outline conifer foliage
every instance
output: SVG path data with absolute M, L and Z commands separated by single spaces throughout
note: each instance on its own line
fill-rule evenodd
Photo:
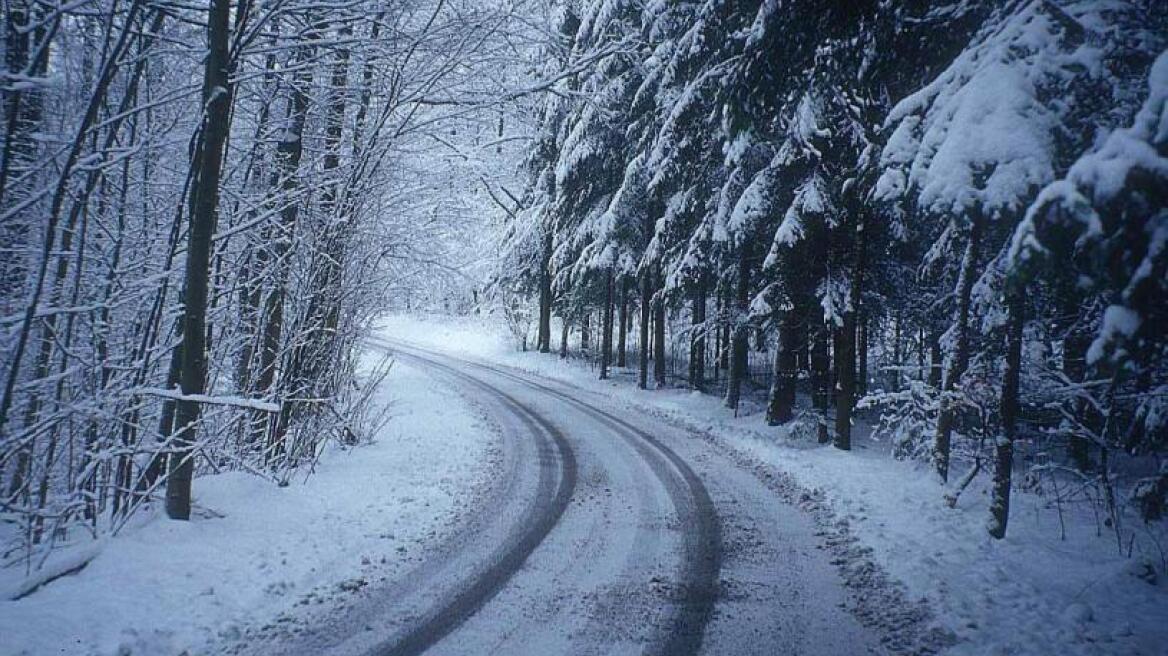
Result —
M 1030 482 L 1054 470 L 1096 486 L 1113 512 L 1133 489 L 1147 516 L 1163 509 L 1166 473 L 1165 252 L 1165 75 L 1166 16 L 1148 1 L 847 2 L 581 0 L 563 4 L 560 22 L 568 55 L 554 65 L 573 72 L 545 106 L 531 165 L 525 212 L 512 218 L 504 242 L 511 256 L 507 279 L 538 281 L 541 350 L 548 350 L 553 314 L 562 318 L 564 330 L 601 315 L 608 334 L 615 305 L 633 317 L 640 387 L 669 386 L 669 372 L 683 372 L 691 388 L 710 391 L 711 374 L 722 377 L 725 404 L 736 411 L 755 386 L 747 359 L 760 349 L 773 354 L 765 394 L 769 425 L 799 424 L 844 451 L 851 447 L 859 413 L 904 456 L 919 457 L 947 484 L 950 504 L 988 462 L 994 479 L 989 534 L 1005 536 L 1015 470 L 1031 462 Z M 623 318 L 616 325 L 623 346 L 627 327 Z

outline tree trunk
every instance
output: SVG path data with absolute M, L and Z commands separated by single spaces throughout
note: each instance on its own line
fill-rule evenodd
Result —
M 707 297 L 706 276 L 702 274 L 697 283 L 692 301 L 691 321 L 692 325 L 689 371 L 689 384 L 692 390 L 704 391 L 705 381 L 706 330 L 705 326 Z
M 649 316 L 650 326 L 649 340 L 645 346 L 648 352 L 648 358 L 651 363 L 654 359 L 655 352 L 654 349 L 654 334 L 652 321 L 653 317 L 652 306 L 647 311 Z M 651 296 L 652 292 L 650 292 Z
M 842 328 L 833 323 L 829 324 L 831 360 L 830 361 L 828 391 L 829 405 L 833 406 L 836 404 L 839 391 L 840 369 L 841 364 L 840 360 L 842 332 Z
M 722 337 L 723 332 L 721 322 L 724 321 L 723 312 L 723 303 L 720 296 L 717 301 L 715 325 L 713 327 L 713 331 L 715 339 L 714 350 L 712 361 L 713 367 L 713 381 L 717 384 L 722 366 L 722 355 L 724 348 L 724 343 Z
M 867 317 L 865 312 L 861 311 L 858 315 L 857 337 L 858 357 L 858 372 L 856 389 L 857 393 L 857 398 L 861 398 L 867 394 L 869 355 L 869 326 Z
M 1010 315 L 1008 327 L 1006 365 L 1001 395 L 1000 411 L 1002 424 L 1002 434 L 997 440 L 995 450 L 995 462 L 990 507 L 991 518 L 988 527 L 989 534 L 996 539 L 1002 539 L 1006 532 L 1009 515 L 1014 442 L 1016 434 L 1019 405 L 1020 372 L 1022 363 L 1021 353 L 1025 318 L 1025 303 L 1023 294 L 1020 290 L 1011 293 L 1007 302 Z
M 1069 328 L 1063 342 L 1063 372 L 1071 383 L 1079 384 L 1085 381 L 1087 372 L 1086 361 L 1086 354 L 1093 338 L 1092 332 L 1088 327 L 1072 320 L 1072 324 Z M 1072 465 L 1080 471 L 1086 472 L 1092 468 L 1089 449 L 1089 441 L 1076 429 L 1072 429 L 1068 435 L 1067 452 Z M 1089 425 L 1095 423 L 1088 417 L 1088 413 L 1097 414 L 1093 409 L 1089 409 L 1082 399 L 1074 399 L 1071 411 L 1079 425 Z M 1077 298 L 1072 296 L 1063 312 L 1075 317 L 1078 312 Z
M 927 333 L 928 337 L 929 357 L 930 364 L 928 376 L 928 382 L 931 387 L 935 389 L 940 389 L 942 380 L 943 360 L 940 341 L 941 337 L 940 331 L 935 328 L 930 328 Z
M 539 274 L 539 315 L 537 337 L 537 348 L 540 353 L 550 353 L 552 299 L 550 266 L 551 250 L 551 233 L 545 236 Z M 562 356 L 566 356 L 566 346 L 561 348 Z
M 854 311 L 846 311 L 843 318 L 844 326 L 837 330 L 835 361 L 837 375 L 835 413 L 835 434 L 834 445 L 841 450 L 850 450 L 851 442 L 851 416 L 855 393 L 856 360 L 855 355 L 856 320 Z
M 750 275 L 749 266 L 750 250 L 749 241 L 742 245 L 739 257 L 733 317 L 734 329 L 731 339 L 731 349 L 730 368 L 728 374 L 728 386 L 725 399 L 726 407 L 737 410 L 740 400 L 742 383 L 748 362 L 749 330 L 747 325 Z
M 339 327 L 343 294 L 342 281 L 347 255 L 349 235 L 349 219 L 342 201 L 342 178 L 338 173 L 341 163 L 347 101 L 350 53 L 348 47 L 338 47 L 330 81 L 325 126 L 323 169 L 324 187 L 320 194 L 317 251 L 322 254 L 314 258 L 307 317 L 292 358 L 293 396 L 331 397 L 335 391 L 329 371 L 330 365 L 338 361 L 341 354 L 337 331 Z M 352 39 L 352 25 L 344 24 L 336 31 L 339 43 L 346 43 Z
M 865 267 L 866 244 L 865 217 L 862 212 L 856 220 L 853 248 L 853 265 L 850 278 L 850 305 L 843 314 L 843 327 L 839 332 L 839 349 L 836 354 L 836 361 L 838 369 L 838 395 L 836 405 L 836 419 L 835 446 L 842 450 L 851 450 L 851 420 L 857 393 L 857 362 L 856 357 L 857 339 L 863 328 L 863 308 L 861 308 Z M 862 370 L 866 374 L 866 362 Z M 862 355 L 866 360 L 866 351 Z
M 37 149 L 35 134 L 42 129 L 44 97 L 43 91 L 35 84 L 24 90 L 18 85 L 4 85 L 0 95 L 3 100 L 4 141 L 0 161 L 0 206 L 3 211 L 16 204 L 31 191 L 37 182 L 36 176 L 27 176 L 23 184 L 17 183 L 17 194 L 8 184 L 14 176 L 18 181 L 36 159 Z M 15 76 L 26 75 L 33 78 L 45 78 L 49 59 L 51 32 L 44 27 L 29 29 L 30 25 L 45 25 L 46 19 L 45 10 L 33 2 L 5 2 L 4 49 L 6 70 Z M 0 257 L 0 298 L 14 298 L 27 274 L 23 257 Z M 29 246 L 29 229 L 33 224 L 15 217 L 0 225 L 0 247 L 16 252 Z
M 800 370 L 806 372 L 810 375 L 813 371 L 811 354 L 812 350 L 810 333 L 814 332 L 808 330 L 807 321 L 799 321 L 799 345 L 797 351 Z
M 629 327 L 629 312 L 628 283 L 627 278 L 622 276 L 619 289 L 620 300 L 619 323 L 616 366 L 623 368 L 627 366 L 627 335 Z
M 651 289 L 651 274 L 646 271 L 641 274 L 640 289 L 639 317 L 640 323 L 638 356 L 639 364 L 638 388 L 647 390 L 648 370 L 650 317 Z
M 916 350 L 917 362 L 917 379 L 923 382 L 928 380 L 929 374 L 926 368 L 925 359 L 925 352 L 928 341 L 924 327 L 918 329 L 917 334 L 917 346 Z
M 580 335 L 581 351 L 586 352 L 590 349 L 591 337 L 590 332 L 590 312 L 586 310 L 582 315 L 580 323 Z
M 828 341 L 830 330 L 827 325 L 820 322 L 812 328 L 810 361 L 813 407 L 825 411 L 829 408 L 830 390 L 830 377 L 829 373 L 830 361 L 828 346 Z
M 774 373 L 766 419 L 770 426 L 780 425 L 793 419 L 796 395 L 797 369 L 796 358 L 797 340 L 794 312 L 789 310 L 784 312 L 779 322 L 778 338 L 774 359 Z
M 284 341 L 284 311 L 291 268 L 288 255 L 297 232 L 300 202 L 295 196 L 302 184 L 299 173 L 299 167 L 303 153 L 303 137 L 308 108 L 307 88 L 311 81 L 312 46 L 300 47 L 297 59 L 300 69 L 296 76 L 287 109 L 285 124 L 276 152 L 276 164 L 271 186 L 281 194 L 276 196 L 281 204 L 279 224 L 272 257 L 274 288 L 269 291 L 265 304 L 260 367 L 257 380 L 256 393 L 261 396 L 270 396 Z M 268 427 L 267 453 L 269 460 L 286 453 L 284 437 L 293 410 L 291 401 L 283 401 L 276 421 L 272 424 L 264 413 L 258 411 L 255 422 L 257 435 Z M 297 372 L 288 371 L 279 385 L 292 397 L 299 396 L 301 392 L 296 380 Z
M 13 348 L 8 358 L 8 364 L 3 391 L 0 395 L 0 441 L 7 436 L 6 430 L 28 341 L 33 333 L 36 314 L 46 289 L 46 277 L 57 246 L 56 239 L 66 200 L 70 197 L 70 180 L 80 160 L 83 149 L 89 141 L 89 131 L 98 119 L 99 110 L 106 102 L 112 82 L 131 36 L 138 31 L 136 18 L 144 3 L 136 0 L 128 8 L 124 22 L 115 42 L 103 58 L 99 72 L 87 101 L 85 111 L 71 140 L 65 157 L 55 169 L 56 177 L 44 227 L 44 234 L 35 271 L 29 277 L 32 283 L 32 292 L 21 314 Z M 18 103 L 11 108 L 15 122 L 6 126 L 4 161 L 0 162 L 4 170 L 0 172 L 0 184 L 7 184 L 9 157 L 21 153 L 9 151 L 14 145 L 19 152 L 33 144 L 24 141 L 41 122 L 40 91 L 32 91 L 31 104 L 22 109 Z M 37 36 L 37 43 L 44 43 L 38 58 L 48 58 L 48 38 L 39 28 L 33 31 Z M 32 62 L 32 72 L 27 66 L 30 52 L 22 54 L 26 64 L 25 70 L 34 73 L 43 69 L 41 61 Z M 29 459 L 36 448 L 33 442 L 22 447 L 20 458 Z M 9 21 L 21 19 L 9 14 L 6 28 L 22 29 Z M 17 279 L 25 278 L 20 273 L 0 269 L 4 276 L 16 274 Z M 5 89 L 5 101 L 9 100 L 15 89 Z M 48 316 L 55 322 L 55 313 Z M 6 51 L 6 61 L 12 53 Z M 72 231 L 67 227 L 63 235 Z M 47 326 L 44 332 L 53 332 Z M 32 155 L 31 151 L 22 154 Z
M 665 357 L 666 337 L 666 312 L 664 294 L 662 290 L 653 306 L 654 342 L 654 377 L 655 385 L 658 389 L 666 387 L 666 361 Z M 659 271 L 655 276 L 655 285 L 660 290 L 663 281 Z
M 184 296 L 182 356 L 180 387 L 184 396 L 203 394 L 205 390 L 206 371 L 205 334 L 211 247 L 217 216 L 221 169 L 230 126 L 231 86 L 229 79 L 229 32 L 230 0 L 211 0 L 207 26 L 208 46 L 202 91 L 204 111 L 201 137 L 195 151 L 193 166 L 196 173 L 190 201 L 190 220 L 187 255 L 184 277 Z M 174 452 L 170 458 L 166 490 L 166 512 L 171 519 L 189 520 L 194 450 L 200 407 L 197 401 L 184 399 L 177 402 L 175 426 L 178 430 Z
M 899 309 L 894 319 L 893 353 L 892 357 L 893 361 L 893 367 L 889 374 L 889 387 L 890 391 L 895 392 L 899 391 L 900 387 L 902 360 L 902 321 Z
M 137 490 L 141 494 L 147 493 L 162 477 L 167 470 L 168 454 L 160 449 L 152 456 L 148 465 L 141 477 Z M 173 434 L 175 427 L 174 422 L 177 410 L 177 401 L 168 399 L 163 402 L 159 420 L 158 436 L 167 436 Z M 180 384 L 182 373 L 182 348 L 181 344 L 171 350 L 166 385 L 166 389 L 173 389 Z M 175 328 L 181 333 L 181 324 Z
M 812 343 L 810 355 L 812 384 L 813 388 L 813 406 L 820 411 L 817 418 L 818 443 L 823 444 L 830 442 L 830 432 L 828 426 L 832 383 L 831 370 L 831 355 L 829 345 L 831 338 L 832 329 L 824 322 L 822 314 L 817 314 L 818 323 L 813 329 Z
M 566 359 L 568 355 L 568 344 L 570 329 L 569 323 L 566 317 L 561 317 L 561 340 L 559 356 L 562 359 Z
M 612 354 L 613 332 L 613 298 L 614 286 L 613 273 L 610 268 L 606 273 L 602 328 L 600 379 L 607 379 L 609 375 L 609 370 Z
M 719 302 L 719 313 L 721 324 L 719 328 L 720 334 L 720 346 L 717 357 L 720 368 L 723 372 L 728 372 L 730 357 L 730 346 L 731 322 L 729 317 L 730 313 L 730 300 L 728 292 L 724 292 Z
M 969 355 L 969 333 L 968 328 L 970 309 L 971 291 L 976 278 L 975 272 L 980 251 L 982 221 L 976 214 L 972 217 L 970 232 L 966 250 L 963 259 L 958 283 L 957 336 L 954 356 L 950 361 L 941 383 L 944 392 L 954 392 L 967 366 Z M 950 466 L 951 435 L 955 418 L 955 410 L 943 401 L 937 423 L 933 448 L 933 459 L 935 468 L 942 481 L 947 481 Z

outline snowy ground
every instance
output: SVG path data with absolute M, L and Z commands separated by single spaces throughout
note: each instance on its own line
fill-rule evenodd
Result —
M 294 604 L 337 602 L 373 577 L 383 580 L 400 573 L 414 553 L 437 540 L 474 499 L 474 488 L 485 479 L 499 435 L 471 408 L 425 374 L 398 362 L 380 389 L 380 401 L 391 404 L 393 418 L 373 443 L 350 449 L 334 448 L 324 455 L 314 475 L 283 488 L 239 472 L 196 479 L 196 518 L 188 524 L 152 517 L 99 546 L 102 550 L 82 572 L 53 582 L 19 601 L 0 600 L 0 654 L 74 654 L 163 655 L 214 651 L 259 627 L 278 621 Z M 0 591 L 16 590 L 22 572 L 0 571 Z
M 391 317 L 382 322 L 384 336 L 505 364 L 611 394 L 619 402 L 642 408 L 709 435 L 710 439 L 736 454 L 744 466 L 770 467 L 801 491 L 787 497 L 815 516 L 823 528 L 825 547 L 837 553 L 847 576 L 868 576 L 862 564 L 868 557 L 905 586 L 907 600 L 923 600 L 956 639 L 952 654 L 1090 654 L 1159 656 L 1168 653 L 1168 591 L 1152 534 L 1137 542 L 1135 558 L 1119 556 L 1113 533 L 1096 534 L 1096 522 L 1086 509 L 1066 509 L 1067 537 L 1060 540 L 1058 516 L 1042 498 L 1017 493 L 1009 533 L 1005 541 L 990 540 L 984 529 L 988 499 L 985 486 L 975 482 L 954 511 L 943 506 L 940 486 L 922 466 L 889 458 L 887 445 L 862 439 L 852 453 L 843 453 L 766 427 L 757 413 L 733 419 L 716 399 L 679 390 L 636 391 L 627 375 L 618 372 L 615 381 L 601 382 L 584 362 L 563 361 L 553 356 L 518 352 L 501 327 L 473 319 Z M 857 613 L 897 612 L 860 599 L 851 604 Z M 1149 583 L 1159 572 L 1159 583 Z

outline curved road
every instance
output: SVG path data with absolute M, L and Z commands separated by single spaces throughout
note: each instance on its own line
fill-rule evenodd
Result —
M 837 573 L 819 548 L 812 523 L 699 437 L 642 414 L 612 407 L 613 402 L 575 387 L 503 367 L 463 361 L 412 346 L 374 342 L 405 361 L 455 385 L 489 413 L 502 431 L 504 447 L 496 482 L 477 501 L 479 510 L 400 580 L 368 588 L 343 611 L 322 615 L 293 637 L 249 646 L 248 653 L 402 656 L 417 654 L 646 654 L 675 656 L 698 654 L 877 654 L 879 641 L 842 609 L 844 597 Z

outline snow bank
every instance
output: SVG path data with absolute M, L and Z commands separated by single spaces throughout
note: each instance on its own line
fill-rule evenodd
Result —
M 616 369 L 613 381 L 598 381 L 585 363 L 534 353 L 518 353 L 506 339 L 502 327 L 456 318 L 415 318 L 396 316 L 384 320 L 380 331 L 386 337 L 507 364 L 612 396 L 616 402 L 645 409 L 711 435 L 716 441 L 750 459 L 776 466 L 810 491 L 818 491 L 868 555 L 907 587 L 910 598 L 926 597 L 938 620 L 958 637 L 952 654 L 1160 655 L 1168 644 L 1168 585 L 1149 583 L 1156 575 L 1142 559 L 1120 557 L 1113 533 L 1096 534 L 1096 520 L 1083 509 L 1064 509 L 1068 537 L 1061 541 L 1058 514 L 1037 496 L 1016 493 L 1009 534 L 1003 542 L 989 539 L 984 528 L 988 504 L 988 475 L 965 492 L 956 510 L 944 507 L 941 488 L 926 468 L 889 457 L 890 445 L 859 438 L 850 454 L 819 446 L 764 425 L 760 411 L 733 419 L 717 398 L 681 390 L 636 391 L 628 374 Z
M 195 481 L 195 519 L 176 523 L 156 515 L 102 543 L 102 552 L 77 574 L 56 580 L 18 601 L 0 601 L 0 652 L 7 654 L 106 654 L 163 656 L 185 652 L 204 653 L 214 644 L 235 641 L 247 628 L 270 622 L 307 595 L 325 590 L 342 595 L 372 575 L 393 577 L 417 551 L 436 538 L 472 496 L 469 489 L 486 476 L 487 453 L 497 436 L 469 407 L 420 372 L 397 363 L 379 391 L 379 401 L 391 404 L 392 418 L 373 444 L 326 452 L 313 475 L 282 488 L 241 472 L 201 477 Z M 0 589 L 19 589 L 22 571 L 0 571 Z M 72 557 L 68 550 L 58 556 L 63 562 Z

